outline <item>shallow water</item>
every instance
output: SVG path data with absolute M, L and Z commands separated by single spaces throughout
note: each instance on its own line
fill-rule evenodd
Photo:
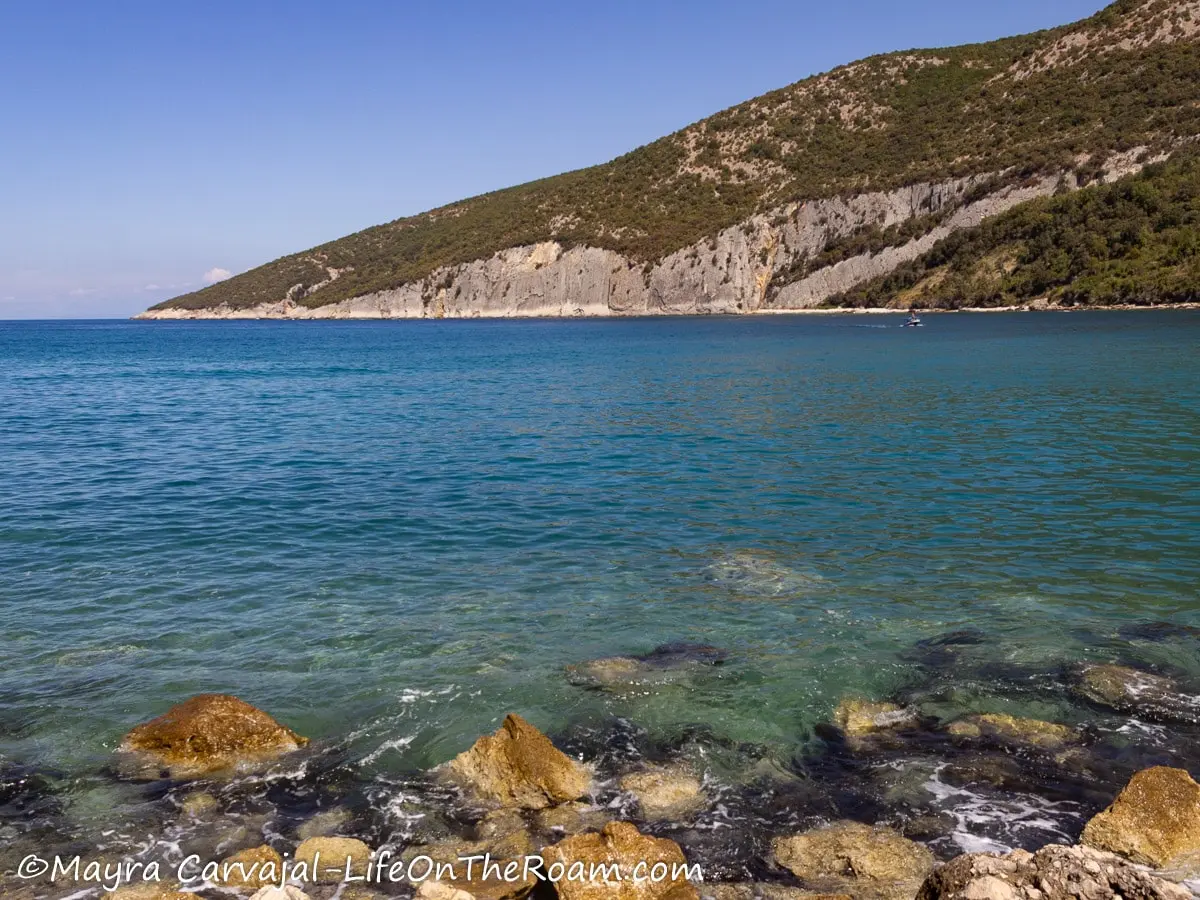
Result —
M 198 691 L 234 692 L 316 740 L 305 778 L 231 798 L 226 813 L 280 836 L 313 809 L 344 800 L 359 809 L 359 830 L 379 840 L 402 835 L 413 804 L 437 807 L 419 776 L 515 711 L 613 772 L 647 755 L 699 760 L 716 799 L 682 838 L 731 872 L 753 871 L 764 834 L 842 813 L 892 820 L 912 809 L 953 818 L 931 841 L 941 850 L 1042 843 L 1058 832 L 1071 836 L 1133 764 L 1188 755 L 1190 725 L 1142 723 L 1083 704 L 1066 689 L 1066 672 L 1082 660 L 1117 661 L 1166 673 L 1194 695 L 1200 685 L 1200 638 L 1159 624 L 1200 626 L 1200 314 L 1183 312 L 934 316 L 924 329 L 862 328 L 862 317 L 372 323 L 0 323 L 0 754 L 48 781 L 22 801 L 0 799 L 0 827 L 28 831 L 49 821 L 86 842 L 112 827 L 130 844 L 167 830 L 172 798 L 112 778 L 109 757 L 124 731 Z M 986 791 L 945 781 L 957 750 L 943 746 L 882 751 L 869 762 L 831 748 L 820 726 L 848 693 L 913 701 L 936 723 L 971 711 L 1000 711 L 1087 726 L 1105 771 L 1077 781 L 1036 761 Z M 716 645 L 729 653 L 722 665 L 663 666 L 645 679 L 596 687 L 563 671 L 590 658 L 643 654 L 670 640 Z M 712 837 L 722 817 L 744 827 L 746 847 Z M 975 640 L 938 640 L 967 630 Z

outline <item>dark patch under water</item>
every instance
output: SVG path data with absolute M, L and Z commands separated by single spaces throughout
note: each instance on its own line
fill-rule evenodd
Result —
M 719 665 L 725 662 L 728 657 L 728 652 L 720 648 L 709 645 L 679 641 L 662 644 L 647 654 L 632 657 L 638 661 L 662 668 L 667 668 L 691 663 L 698 664 Z

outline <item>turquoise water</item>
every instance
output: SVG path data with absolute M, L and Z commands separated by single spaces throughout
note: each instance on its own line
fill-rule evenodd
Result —
M 969 711 L 1003 711 L 1104 728 L 1105 718 L 1047 682 L 1080 660 L 1123 661 L 1165 672 L 1194 688 L 1200 677 L 1196 642 L 1122 637 L 1130 622 L 1200 623 L 1200 313 L 1184 312 L 930 316 L 923 330 L 896 328 L 892 317 L 350 323 L 0 323 L 0 755 L 60 778 L 63 815 L 78 825 L 137 816 L 146 799 L 105 775 L 111 752 L 127 729 L 202 690 L 235 693 L 336 752 L 356 781 L 375 786 L 450 758 L 514 710 L 569 744 L 624 722 L 660 747 L 699 742 L 737 755 L 714 778 L 754 764 L 796 770 L 843 695 L 903 696 L 942 720 Z M 595 688 L 564 668 L 600 656 L 643 654 L 668 641 L 714 644 L 729 653 L 724 665 L 666 668 L 644 683 Z M 942 634 L 966 630 L 978 636 L 945 666 L 920 654 Z

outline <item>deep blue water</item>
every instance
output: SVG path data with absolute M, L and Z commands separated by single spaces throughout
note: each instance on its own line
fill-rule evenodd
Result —
M 952 630 L 978 629 L 990 661 L 1051 672 L 1080 660 L 1133 660 L 1200 680 L 1196 647 L 1176 642 L 1128 642 L 1116 632 L 1130 621 L 1200 625 L 1200 313 L 1178 312 L 930 316 L 920 331 L 877 316 L 376 323 L 0 323 L 0 755 L 82 779 L 75 816 L 118 802 L 98 774 L 124 731 L 198 691 L 234 692 L 320 742 L 344 742 L 353 765 L 384 774 L 445 761 L 512 709 L 556 735 L 618 717 L 665 741 L 696 726 L 786 763 L 847 693 L 884 697 L 914 682 L 913 645 Z M 716 644 L 730 653 L 725 666 L 630 690 L 590 690 L 566 677 L 563 667 L 596 657 L 640 653 L 672 640 Z M 978 677 L 929 698 L 931 715 L 1004 710 L 1078 724 L 1092 714 L 1063 695 L 1018 693 Z

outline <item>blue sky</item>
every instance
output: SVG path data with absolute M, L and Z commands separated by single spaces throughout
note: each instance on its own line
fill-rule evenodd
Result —
M 1101 0 L 1007 0 L 1002 4 L 948 0 L 842 0 L 838 2 L 602 2 L 334 2 L 0 0 L 0 318 L 127 316 L 227 271 L 234 273 L 355 230 L 492 189 L 604 161 L 721 109 L 825 69 L 877 52 L 972 42 L 1066 23 L 1097 11 Z

